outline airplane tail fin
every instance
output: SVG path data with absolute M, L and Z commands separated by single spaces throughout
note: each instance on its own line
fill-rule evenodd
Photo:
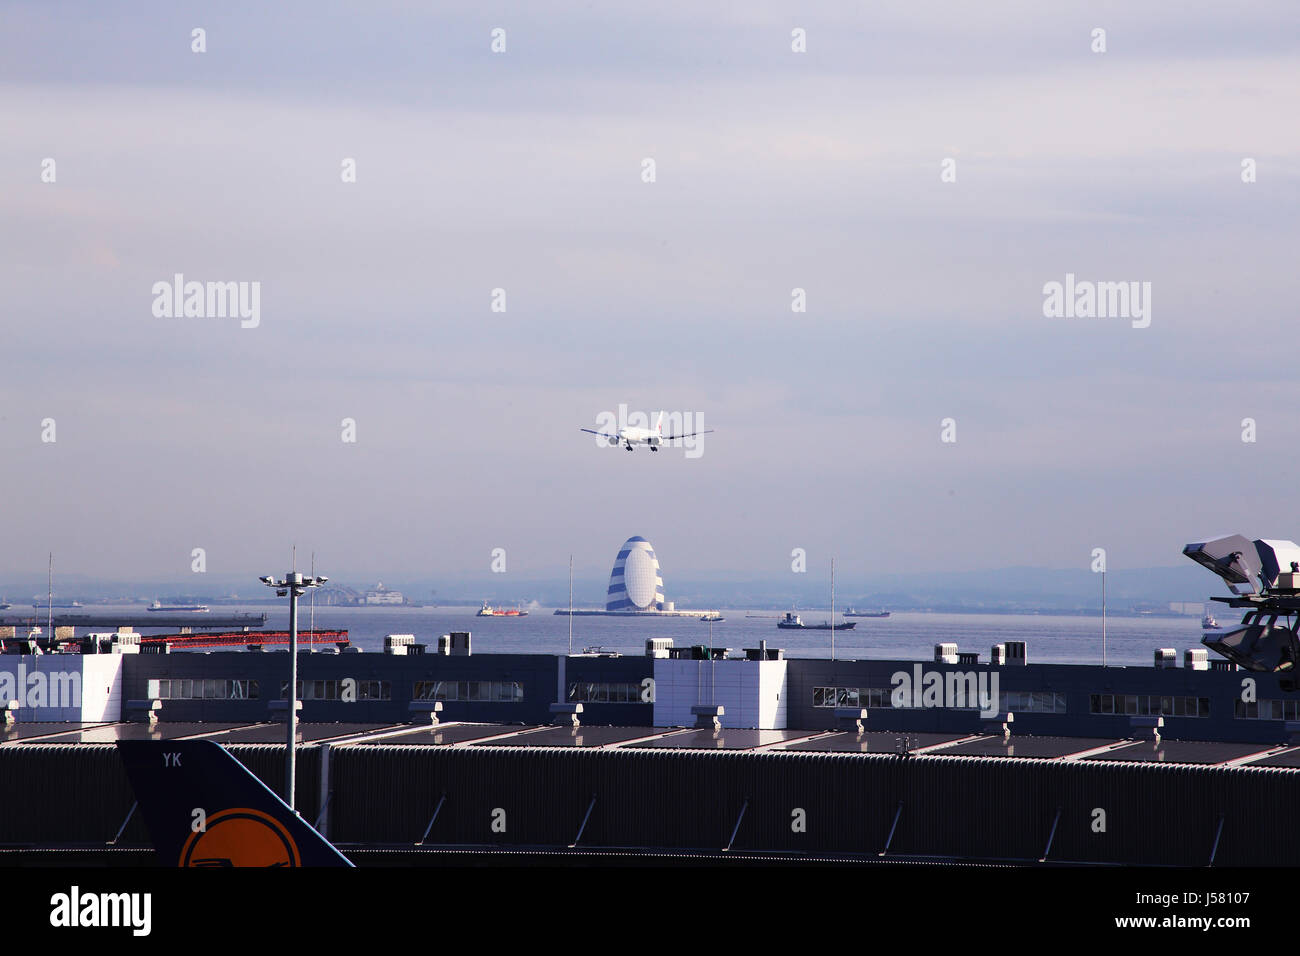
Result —
M 180 741 L 120 741 L 116 743 L 161 864 L 188 867 L 262 866 L 266 867 L 349 866 L 354 865 L 224 748 L 210 740 Z
M 656 424 L 656 433 L 662 435 L 662 423 L 664 415 L 664 411 L 662 409 L 658 417 Z

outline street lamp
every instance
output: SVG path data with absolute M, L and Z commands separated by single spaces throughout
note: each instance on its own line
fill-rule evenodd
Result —
M 297 711 L 297 657 L 298 653 L 297 626 L 297 600 L 307 589 L 321 586 L 329 579 L 321 575 L 313 577 L 292 570 L 281 581 L 270 575 L 259 578 L 263 583 L 276 591 L 277 597 L 289 596 L 290 646 L 290 669 L 288 710 L 285 800 L 291 810 L 295 809 L 295 788 Z

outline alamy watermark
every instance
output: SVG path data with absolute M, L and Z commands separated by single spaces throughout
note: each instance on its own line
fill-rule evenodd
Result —
M 240 318 L 242 328 L 256 328 L 260 323 L 260 281 L 186 281 L 183 273 L 176 273 L 171 281 L 163 280 L 154 283 L 151 290 L 153 295 L 152 314 L 158 318 Z
M 57 928 L 93 927 L 98 928 L 128 928 L 135 937 L 148 936 L 151 931 L 151 913 L 152 895 L 148 892 L 95 893 L 82 891 L 78 885 L 72 885 L 67 893 L 57 893 L 51 896 L 50 926 Z
M 1043 286 L 1043 316 L 1050 318 L 1131 318 L 1133 328 L 1147 328 L 1151 321 L 1151 305 L 1152 283 L 1148 281 L 1104 281 L 1076 280 L 1075 273 L 1067 273 L 1064 282 L 1050 281 Z
M 29 672 L 25 660 L 20 657 L 14 670 L 0 670 L 0 702 L 17 701 L 21 709 L 28 710 L 44 708 L 80 708 L 82 701 L 82 675 L 75 671 L 43 671 L 36 669 Z
M 601 411 L 596 416 L 597 447 L 620 447 L 631 448 L 637 445 L 647 445 L 653 450 L 678 442 L 685 450 L 685 458 L 700 458 L 703 453 L 704 435 L 713 429 L 705 429 L 703 413 L 661 410 L 654 418 L 642 411 L 629 411 L 627 403 L 620 403 L 617 412 Z
M 891 706 L 898 709 L 917 708 L 978 709 L 982 718 L 991 718 L 999 714 L 999 675 L 997 671 L 949 671 L 927 670 L 918 662 L 911 672 L 897 671 L 891 675 Z

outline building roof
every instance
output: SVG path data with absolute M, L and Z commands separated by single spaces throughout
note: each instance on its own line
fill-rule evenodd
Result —
M 963 735 L 950 733 L 937 733 L 874 731 L 868 731 L 860 735 L 854 732 L 841 732 L 822 735 L 788 744 L 783 749 L 801 751 L 858 753 L 895 753 L 938 745 L 964 739 Z
M 1006 740 L 999 734 L 958 734 L 874 731 L 864 733 L 805 730 L 710 729 L 649 727 L 518 725 L 472 723 L 420 724 L 299 722 L 299 741 L 305 745 L 359 746 L 380 745 L 548 749 L 646 749 L 663 751 L 757 751 L 777 753 L 883 755 L 909 753 L 926 757 L 977 759 L 1020 759 L 1040 761 L 1156 763 L 1278 771 L 1300 770 L 1300 746 L 1176 740 L 1146 741 L 1100 738 L 1013 735 Z M 0 727 L 0 747 L 113 744 L 118 740 L 204 738 L 226 745 L 283 745 L 285 733 L 284 723 L 143 722 L 111 723 L 29 722 Z

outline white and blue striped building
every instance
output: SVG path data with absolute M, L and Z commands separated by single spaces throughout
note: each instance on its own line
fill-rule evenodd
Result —
M 624 543 L 619 551 L 611 573 L 607 596 L 606 611 L 644 611 L 664 609 L 663 583 L 657 558 L 651 544 L 642 536 L 633 536 Z

